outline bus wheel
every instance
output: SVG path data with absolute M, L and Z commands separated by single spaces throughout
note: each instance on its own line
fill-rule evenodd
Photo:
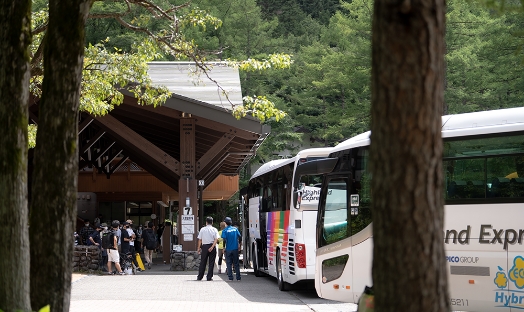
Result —
M 261 276 L 261 272 L 259 270 L 257 260 L 256 250 L 254 247 L 252 253 L 252 258 L 254 274 L 256 277 L 260 277 Z
M 276 267 L 277 273 L 278 287 L 280 291 L 286 291 L 290 289 L 290 284 L 286 282 L 283 280 L 282 267 L 281 259 L 280 254 L 280 250 L 277 250 L 277 269 Z

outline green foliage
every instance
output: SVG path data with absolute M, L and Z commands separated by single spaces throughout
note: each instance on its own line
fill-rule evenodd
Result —
M 507 12 L 520 12 L 524 11 L 524 1 L 520 0 L 480 0 L 479 3 L 490 9 L 495 9 L 498 13 Z
M 51 311 L 50 306 L 51 305 L 47 305 L 43 307 L 38 311 L 41 312 L 49 312 Z
M 28 127 L 28 147 L 30 148 L 34 148 L 36 145 L 36 140 L 37 126 L 34 124 L 29 124 Z
M 326 29 L 322 31 L 319 41 L 303 48 L 297 53 L 294 70 L 290 73 L 278 94 L 287 98 L 291 103 L 289 113 L 296 122 L 297 126 L 303 127 L 312 134 L 314 139 L 326 145 L 333 145 L 368 128 L 369 118 L 370 92 L 369 86 L 371 63 L 371 1 L 360 0 L 342 4 L 344 10 L 336 13 L 331 19 Z
M 80 109 L 86 111 L 95 116 L 105 115 L 117 105 L 121 104 L 123 100 L 122 88 L 132 92 L 140 105 L 160 105 L 166 101 L 171 95 L 167 88 L 163 87 L 153 87 L 152 82 L 147 73 L 148 67 L 147 63 L 155 59 L 158 54 L 156 47 L 150 40 L 145 40 L 139 45 L 133 46 L 132 54 L 117 50 L 111 53 L 106 50 L 105 46 L 101 44 L 93 45 L 89 45 L 86 49 L 84 60 L 81 103 Z
M 272 128 L 272 132 L 257 151 L 256 156 L 251 160 L 254 162 L 261 162 L 263 163 L 268 161 L 274 159 L 274 154 L 281 151 L 288 150 L 294 153 L 302 149 L 302 146 L 297 143 L 305 141 L 306 139 L 303 133 L 300 133 L 295 130 L 295 123 L 287 114 L 279 123 L 274 120 L 267 121 Z
M 475 2 L 451 1 L 448 4 L 446 41 L 448 50 L 446 55 L 447 67 L 447 84 L 445 92 L 445 98 L 449 113 L 459 113 L 521 106 L 524 99 L 523 89 L 524 79 L 521 74 L 524 56 L 521 49 L 524 26 L 523 12 L 507 12 L 503 14 L 495 14 L 490 10 Z
M 278 121 L 284 117 L 285 113 L 279 110 L 274 107 L 273 103 L 263 96 L 259 96 L 253 97 L 247 96 L 243 98 L 244 105 L 240 106 L 236 106 L 233 111 L 234 116 L 238 119 L 245 116 L 249 114 L 258 119 L 264 121 L 269 117 L 274 117 Z
M 278 69 L 286 69 L 290 67 L 293 62 L 291 55 L 287 54 L 270 54 L 267 59 L 263 59 L 262 61 L 254 59 L 249 59 L 241 61 L 234 61 L 228 60 L 227 62 L 230 66 L 239 68 L 240 70 L 249 71 L 256 71 L 269 69 L 273 68 Z

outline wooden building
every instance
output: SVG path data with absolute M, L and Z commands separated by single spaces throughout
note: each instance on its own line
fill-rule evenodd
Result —
M 164 62 L 150 64 L 150 75 L 155 83 L 167 86 L 174 95 L 161 107 L 140 106 L 130 94 L 125 94 L 124 102 L 105 116 L 96 118 L 85 113 L 81 114 L 79 122 L 79 159 L 78 200 L 88 204 L 78 207 L 96 207 L 94 215 L 102 214 L 104 221 L 130 219 L 142 224 L 156 216 L 155 223 L 162 222 L 176 206 L 179 216 L 189 211 L 184 209 L 187 203 L 191 206 L 195 221 L 192 233 L 178 233 L 180 242 L 185 250 L 195 250 L 199 213 L 199 202 L 207 200 L 227 200 L 238 191 L 238 173 L 255 154 L 257 149 L 268 135 L 270 128 L 261 124 L 258 120 L 248 117 L 236 120 L 230 112 L 231 104 L 241 104 L 240 79 L 236 69 L 216 64 L 209 73 L 228 92 L 229 102 L 215 84 L 202 77 L 199 83 L 194 82 L 195 77 L 187 75 L 192 69 L 192 63 Z M 38 104 L 30 107 L 30 116 L 38 116 Z M 93 212 L 87 208 L 79 208 L 79 212 L 88 211 Z M 169 249 L 169 239 L 163 247 Z M 164 253 L 165 257 L 169 260 L 169 253 Z M 163 236 L 168 239 L 169 232 Z

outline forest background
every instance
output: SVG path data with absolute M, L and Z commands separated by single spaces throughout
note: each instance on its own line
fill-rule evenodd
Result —
M 355 0 L 351 2 L 332 0 L 192 0 L 192 7 L 205 10 L 223 22 L 221 27 L 187 33 L 202 50 L 220 51 L 214 56 L 215 60 L 261 58 L 273 53 L 287 53 L 293 55 L 294 62 L 289 70 L 271 70 L 255 72 L 241 71 L 242 95 L 264 95 L 288 115 L 279 122 L 268 120 L 272 127 L 272 134 L 259 150 L 256 161 L 268 161 L 274 157 L 273 152 L 287 149 L 293 152 L 301 148 L 296 144 L 308 138 L 312 146 L 333 146 L 346 139 L 369 129 L 370 118 L 371 36 L 372 0 Z M 477 1 L 452 0 L 447 2 L 445 114 L 452 114 L 522 106 L 524 95 L 523 63 L 524 15 L 521 11 L 506 10 L 502 13 Z M 115 47 L 129 52 L 133 43 L 141 39 L 142 34 L 128 31 L 111 19 L 96 19 L 87 21 L 87 43 L 96 44 L 110 37 L 107 49 Z

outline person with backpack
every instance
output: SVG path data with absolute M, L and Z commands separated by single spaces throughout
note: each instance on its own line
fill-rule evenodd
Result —
M 115 263 L 115 267 L 120 275 L 126 274 L 122 270 L 120 264 L 120 257 L 118 249 L 118 238 L 115 233 L 119 227 L 119 223 L 114 222 L 112 225 L 112 231 L 109 232 L 109 235 L 103 236 L 102 239 L 103 248 L 107 249 L 108 255 L 108 263 L 107 261 L 108 274 L 113 275 L 112 267 L 111 263 L 113 262 Z
M 103 271 L 107 270 L 108 255 L 107 251 L 108 250 L 104 248 L 104 241 L 103 237 L 109 235 L 109 232 L 108 227 L 106 223 L 102 223 L 101 225 L 102 231 L 100 232 L 101 250 L 102 259 L 100 265 Z M 107 237 L 106 240 L 107 240 L 111 238 Z
M 152 257 L 153 252 L 156 248 L 157 247 L 157 243 L 154 231 L 153 230 L 153 222 L 149 221 L 147 224 L 147 229 L 143 230 L 142 237 L 142 245 L 144 249 L 144 253 L 145 259 L 147 263 L 148 269 L 151 269 Z
M 96 230 L 91 234 L 89 236 L 87 243 L 87 245 L 95 245 L 99 247 L 100 250 L 101 246 L 101 236 L 100 234 L 102 230 L 102 228 L 100 224 L 96 224 Z

